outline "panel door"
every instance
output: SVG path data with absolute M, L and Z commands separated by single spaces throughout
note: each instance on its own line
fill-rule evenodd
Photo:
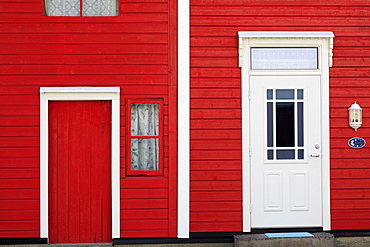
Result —
M 111 204 L 111 101 L 56 101 L 49 103 L 49 243 L 99 243 L 112 241 Z
M 320 102 L 320 76 L 251 76 L 251 88 L 250 110 L 251 184 L 251 228 L 278 228 L 301 227 L 322 227 L 321 157 Z

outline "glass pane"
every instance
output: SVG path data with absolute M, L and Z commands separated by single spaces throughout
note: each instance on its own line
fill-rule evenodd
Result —
M 251 48 L 251 69 L 266 69 L 283 70 L 306 69 L 318 69 L 317 48 Z
M 294 103 L 292 102 L 277 102 L 276 105 L 276 146 L 279 147 L 294 147 L 295 145 L 295 138 L 294 115 Z
M 273 103 L 267 103 L 267 141 L 268 147 L 273 147 Z
M 303 115 L 304 117 L 303 110 L 303 104 L 302 102 L 298 102 L 297 105 L 297 111 L 298 131 L 298 145 L 299 147 L 303 147 L 304 143 L 304 126 Z
M 303 89 L 298 89 L 297 92 L 297 99 L 303 99 Z
M 292 89 L 278 89 L 280 90 L 276 90 L 276 99 L 294 99 L 294 90 Z
M 159 124 L 158 117 L 158 111 L 159 107 L 158 104 L 132 104 L 131 109 L 131 136 L 157 136 L 159 132 L 158 125 Z
M 132 139 L 131 142 L 131 169 L 134 170 L 158 170 L 158 139 Z
M 277 160 L 284 159 L 295 159 L 295 150 L 291 149 L 292 150 L 277 150 L 276 154 L 277 156 Z
M 80 0 L 45 0 L 45 11 L 47 16 L 79 16 L 80 14 Z
M 273 160 L 274 158 L 274 153 L 273 152 L 275 151 L 271 150 L 267 150 L 267 159 L 269 160 Z
M 116 16 L 117 14 L 117 0 L 83 0 L 83 16 Z
M 298 152 L 298 159 L 304 159 L 304 150 L 303 149 L 299 149 Z
M 269 100 L 273 99 L 273 90 L 269 89 L 268 91 L 267 89 L 267 99 Z

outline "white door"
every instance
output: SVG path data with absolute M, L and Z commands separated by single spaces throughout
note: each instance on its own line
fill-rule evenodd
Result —
M 257 228 L 322 227 L 321 153 L 320 106 L 320 76 L 251 76 L 250 85 L 251 96 L 250 105 L 251 189 L 251 228 Z

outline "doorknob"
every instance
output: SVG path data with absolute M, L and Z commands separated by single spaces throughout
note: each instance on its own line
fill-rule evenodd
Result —
M 309 156 L 311 157 L 320 157 L 320 154 L 318 153 L 314 153 Z

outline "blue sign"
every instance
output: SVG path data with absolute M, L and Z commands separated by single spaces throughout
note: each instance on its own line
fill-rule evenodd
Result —
M 365 146 L 366 142 L 363 138 L 357 137 L 353 137 L 355 138 L 352 138 L 348 141 L 348 145 L 353 148 L 361 148 Z

